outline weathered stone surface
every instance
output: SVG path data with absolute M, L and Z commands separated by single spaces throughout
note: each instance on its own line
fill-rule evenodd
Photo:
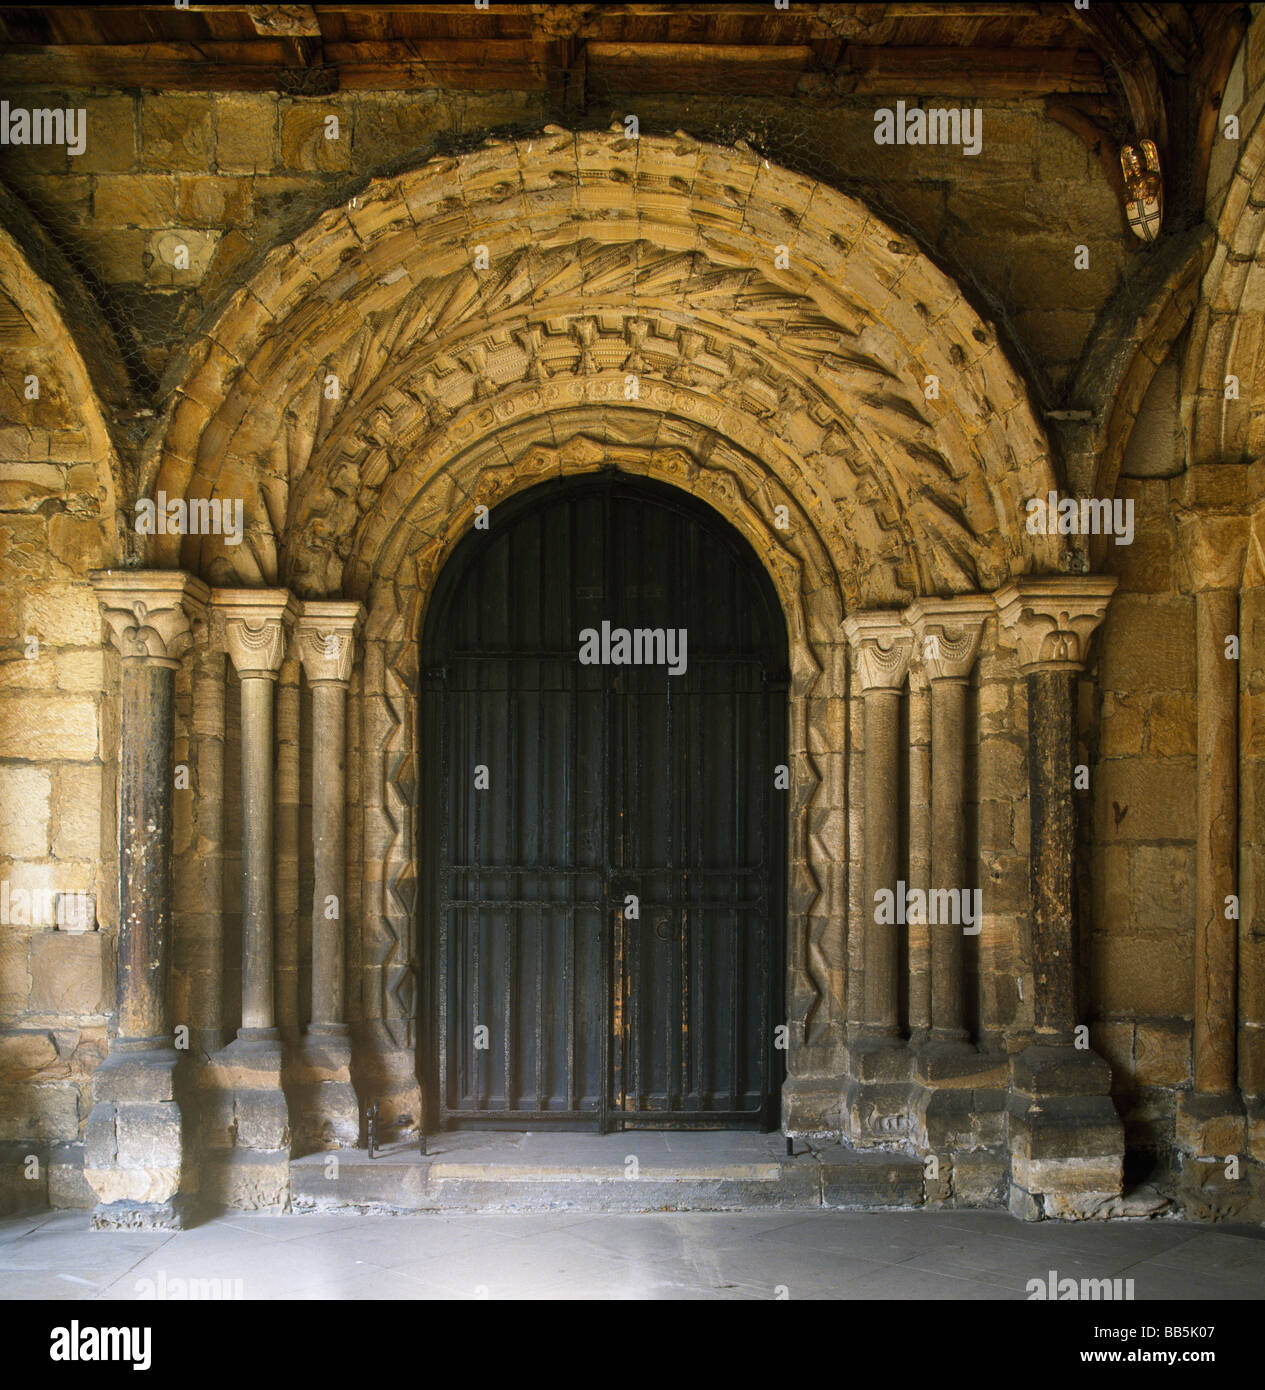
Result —
M 57 1071 L 67 1074 L 69 1069 L 61 1064 L 58 1049 L 51 1032 L 39 1030 L 25 1030 L 20 1032 L 0 1033 L 0 1078 L 20 1080 Z
M 157 174 L 98 178 L 94 195 L 94 217 L 99 223 L 115 226 L 142 227 L 160 227 L 173 225 L 176 219 L 176 186 L 172 179 Z
M 48 772 L 36 767 L 0 765 L 0 840 L 5 854 L 15 857 L 45 857 L 49 849 L 49 826 L 51 779 Z
M 104 938 L 100 932 L 89 932 L 79 935 L 58 931 L 47 931 L 35 936 L 31 943 L 30 967 L 32 978 L 30 1006 L 33 1011 L 72 1017 L 100 1015 L 110 1007 L 107 991 L 106 963 L 103 959 Z
M 0 1081 L 0 1140 L 49 1142 L 77 1138 L 80 1122 L 80 1097 L 78 1089 L 71 1084 L 28 1081 Z
M 867 991 L 896 1029 L 905 982 L 879 977 L 855 919 L 866 862 L 857 768 L 866 738 L 830 649 L 847 614 L 1059 575 L 1065 543 L 1023 537 L 1021 501 L 1054 480 L 1043 422 L 1027 401 L 1056 399 L 1087 335 L 1110 336 L 1101 306 L 1152 257 L 1129 256 L 1117 200 L 1082 142 L 1026 99 L 988 108 L 986 152 L 929 185 L 919 150 L 891 149 L 869 191 L 999 307 L 1033 381 L 1012 370 L 995 336 L 926 258 L 829 185 L 876 168 L 870 115 L 833 102 L 819 113 L 827 181 L 818 187 L 751 154 L 690 141 L 541 134 L 364 185 L 377 161 L 427 157 L 439 132 L 540 114 L 536 94 L 343 93 L 278 102 L 273 94 L 73 96 L 91 115 L 87 152 L 11 151 L 15 186 L 118 301 L 185 323 L 226 293 L 211 334 L 145 343 L 138 357 L 151 371 L 191 348 L 175 416 L 152 424 L 156 485 L 242 495 L 249 511 L 246 546 L 163 538 L 162 557 L 218 582 L 331 596 L 395 591 L 370 618 L 384 655 L 369 696 L 349 693 L 349 724 L 366 742 L 364 770 L 349 745 L 348 891 L 365 920 L 346 923 L 349 1010 L 408 1011 L 396 995 L 412 929 L 396 889 L 412 882 L 406 790 L 380 772 L 383 760 L 413 776 L 415 708 L 389 668 L 453 541 L 479 498 L 492 503 L 529 479 L 608 464 L 687 485 L 731 517 L 773 569 L 791 623 L 794 682 L 818 694 L 793 700 L 797 794 L 792 872 L 804 915 L 793 915 L 797 1038 L 812 1006 L 819 1034 L 802 1046 L 834 1079 L 787 1106 L 788 1123 L 840 1128 L 844 1000 Z M 985 932 L 964 947 L 986 1034 L 1012 1048 L 1025 1042 L 1037 989 L 1063 979 L 1075 944 L 1091 991 L 1075 1010 L 1117 1070 L 1117 1090 L 1154 1089 L 1130 1114 L 1134 1133 L 1161 1147 L 1175 1131 L 1174 1094 L 1188 1084 L 1193 977 L 1194 848 L 1206 825 L 1196 753 L 1198 639 L 1186 588 L 1238 584 L 1241 519 L 1261 494 L 1260 473 L 1224 465 L 1257 456 L 1260 196 L 1249 198 L 1259 140 L 1222 150 L 1216 239 L 1184 380 L 1172 336 L 1125 345 L 1160 368 L 1126 378 L 1108 412 L 1139 527 L 1133 546 L 1106 549 L 1121 591 L 1087 654 L 1101 659 L 1083 682 L 1069 759 L 1092 773 L 1076 797 L 1079 914 L 1052 949 L 1030 947 L 1029 825 L 1044 812 L 1028 794 L 1026 687 L 984 678 L 966 699 L 971 786 L 963 810 L 986 900 Z M 67 579 L 119 558 L 103 516 L 132 503 L 105 483 L 120 471 L 88 437 L 92 390 L 47 374 L 41 402 L 0 401 L 0 618 L 0 642 L 38 634 L 46 654 L 0 667 L 0 852 L 22 861 L 2 873 L 96 876 L 109 915 L 118 659 L 102 659 L 100 616 Z M 1265 877 L 1258 817 L 1263 638 L 1243 597 L 1239 778 L 1245 798 L 1225 860 L 1243 874 L 1216 889 L 1243 899 L 1236 953 L 1211 971 L 1222 1001 L 1241 1002 L 1237 1080 L 1265 1090 L 1261 966 L 1251 933 Z M 41 1023 L 15 1051 L 33 1079 L 70 1063 L 38 1042 L 101 991 L 55 940 L 0 928 L 0 1020 Z M 239 866 L 218 863 L 181 881 L 179 930 L 196 962 L 177 994 L 212 1032 L 222 1020 L 218 892 L 197 912 L 208 879 L 234 910 Z M 288 737 L 277 787 L 278 971 L 283 1022 L 297 1022 L 300 737 Z M 888 1091 L 860 1123 L 902 1119 L 914 1104 L 892 1058 L 863 1057 L 856 1076 Z M 272 1071 L 238 1058 L 209 1070 L 232 1089 L 224 1135 L 238 1137 L 232 1096 L 280 1086 Z M 661 93 L 645 107 L 666 131 L 717 112 Z M 199 814 L 179 824 L 179 853 L 202 856 L 227 833 Z M 278 1144 L 274 1101 L 250 1095 L 242 1138 Z M 241 796 L 220 729 L 224 779 L 189 753 L 202 795 Z M 328 364 L 350 397 L 337 413 L 315 403 L 314 382 Z M 646 396 L 637 410 L 620 401 L 625 363 L 637 360 Z M 981 1087 L 963 1119 L 995 1126 L 994 1088 Z M 306 212 L 332 203 L 346 173 L 359 191 L 305 231 Z M 493 280 L 471 276 L 470 249 L 480 237 L 492 248 Z M 934 411 L 918 389 L 931 369 L 954 385 Z M 295 241 L 247 281 L 241 267 L 282 236 Z M 1199 536 L 1172 509 L 1222 509 Z M 309 1058 L 309 1076 L 343 1087 L 342 1065 Z M 791 269 L 770 279 L 769 246 L 791 241 Z M 1092 485 L 1094 466 L 1068 449 L 1069 476 Z M 1069 271 L 1070 246 L 1085 241 L 1092 269 Z M 1220 395 L 1227 371 L 1242 375 L 1241 404 Z M 932 1090 L 925 1109 L 936 1116 L 962 1100 Z M 793 526 L 779 537 L 769 515 L 785 499 Z M 278 1201 L 275 1173 L 242 1188 Z M 1078 1196 L 1033 1190 L 1037 1212 Z M 376 338 L 385 323 L 403 328 L 390 354 Z M 192 251 L 187 273 L 169 265 L 175 244 Z M 489 293 L 509 325 L 489 333 Z M 1138 305 L 1144 320 L 1190 308 Z M 340 140 L 324 140 L 327 114 L 339 116 Z M 56 354 L 72 341 L 38 326 Z
M 210 167 L 214 142 L 212 119 L 213 103 L 209 97 L 177 95 L 161 96 L 154 95 L 141 104 L 141 147 L 143 164 L 147 169 L 168 170 L 204 170 Z
M 65 696 L 23 702 L 21 706 L 12 701 L 0 701 L 0 758 L 44 760 L 92 760 L 98 753 L 97 712 L 95 702 L 88 698 Z

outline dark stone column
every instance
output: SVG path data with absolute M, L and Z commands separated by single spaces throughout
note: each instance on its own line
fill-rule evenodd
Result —
M 1113 576 L 1044 576 L 1012 583 L 996 594 L 1001 630 L 1018 649 L 1020 666 L 1029 679 L 1029 789 L 1031 822 L 1032 964 L 1035 991 L 1033 1043 L 1012 1057 L 1008 1125 L 1011 1153 L 1010 1208 L 1024 1218 L 1095 1215 L 1120 1197 L 1123 1181 L 1124 1130 L 1110 1097 L 1110 1071 L 1105 1061 L 1074 1038 L 1079 1021 L 1074 975 L 1076 934 L 1073 889 L 1075 838 L 1073 785 L 1076 745 L 1074 682 L 1084 664 L 1089 640 L 1102 619 L 1117 582 Z
M 120 871 L 116 1033 L 109 1054 L 93 1077 L 94 1106 L 85 1130 L 85 1178 L 99 1198 L 93 1224 L 104 1227 L 177 1227 L 183 1224 L 195 1181 L 186 1158 L 184 1125 L 176 1090 L 176 1057 L 168 1014 L 168 977 L 171 929 L 171 872 L 175 670 L 192 640 L 192 625 L 203 621 L 208 591 L 198 580 L 179 572 L 121 571 L 95 573 L 92 578 L 111 637 L 122 658 L 119 851 Z
M 117 984 L 117 1042 L 162 1047 L 170 1044 L 167 990 L 170 946 L 172 821 L 175 663 L 126 657 L 122 663 L 120 811 L 120 923 Z
M 1076 677 L 1072 669 L 1046 669 L 1028 673 L 1031 846 L 1030 868 L 1035 1031 L 1041 1040 L 1070 1045 L 1077 1019 L 1071 911 L 1075 849 L 1075 819 L 1071 775 L 1076 759 L 1074 684 Z

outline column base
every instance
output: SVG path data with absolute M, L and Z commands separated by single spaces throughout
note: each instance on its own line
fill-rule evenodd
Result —
M 1110 1070 L 1106 1062 L 1091 1051 L 1077 1049 L 1069 1043 L 1034 1043 L 1011 1058 L 1010 1092 L 1007 1103 L 1008 1132 L 1011 1157 L 1009 1206 L 1012 1214 L 1030 1221 L 1044 1218 L 1077 1219 L 1107 1215 L 1123 1194 L 1124 1129 L 1110 1096 Z
M 379 1106 L 378 1119 L 381 1142 L 393 1142 L 413 1137 L 429 1124 L 417 1073 L 418 1061 L 415 1049 L 398 1046 L 381 1020 L 370 1020 L 356 1026 L 351 1072 L 353 1085 L 360 1100 L 360 1142 L 365 1142 L 364 1110 L 377 1100 Z
M 913 1139 L 911 1120 L 913 1053 L 906 1040 L 898 1036 L 861 1036 L 849 1045 L 849 1079 L 845 1087 L 843 1101 L 846 1132 L 850 1142 L 858 1147 L 906 1147 Z
M 360 1133 L 360 1106 L 351 1079 L 351 1040 L 345 1026 L 340 1031 L 314 1026 L 308 1030 L 298 1049 L 289 1090 L 295 1152 L 301 1153 L 357 1145 Z
M 93 1218 L 107 1225 L 126 1211 L 128 1228 L 142 1228 L 146 1221 L 161 1228 L 171 1228 L 197 1187 L 196 1172 L 187 1156 L 185 1122 L 176 1088 L 177 1054 L 169 1048 L 111 1052 L 93 1074 L 94 1105 L 85 1127 L 83 1178 L 98 1199 Z
M 279 1040 L 254 1033 L 238 1037 L 208 1061 L 200 1077 L 204 1155 L 202 1190 L 207 1200 L 219 1205 L 249 1209 L 277 1209 L 288 1205 L 288 1173 L 291 1139 L 289 1106 L 282 1084 L 282 1048 Z
M 1238 1093 L 1216 1094 L 1196 1091 L 1182 1093 L 1178 1098 L 1175 1120 L 1175 1136 L 1179 1167 L 1177 1194 L 1184 1214 L 1194 1219 L 1209 1220 L 1242 1219 L 1252 1200 L 1249 1177 L 1248 1116 Z M 1237 1176 L 1229 1176 L 1227 1159 L 1237 1158 Z
M 200 1201 L 195 1197 L 178 1196 L 165 1202 L 151 1203 L 122 1201 L 106 1204 L 99 1204 L 93 1209 L 92 1228 L 98 1230 L 182 1230 L 196 1224 L 201 1207 Z
M 1196 1091 L 1180 1093 L 1177 1103 L 1175 1121 L 1175 1137 L 1178 1150 L 1184 1156 L 1222 1160 L 1231 1155 L 1246 1157 L 1247 1139 L 1246 1112 L 1238 1093 L 1214 1094 Z
M 843 1120 L 842 1114 L 843 1102 L 837 1077 L 788 1077 L 782 1087 L 782 1128 L 787 1137 L 826 1137 L 837 1139 L 842 1134 Z
M 983 1053 L 973 1044 L 964 1040 L 944 1041 L 928 1038 L 913 1050 L 915 1139 L 919 1147 L 937 1155 L 987 1148 L 1003 1149 L 1006 1137 L 1006 1101 L 1010 1059 L 1004 1054 Z

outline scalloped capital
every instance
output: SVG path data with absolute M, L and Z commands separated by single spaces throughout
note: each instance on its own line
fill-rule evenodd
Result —
M 289 591 L 280 589 L 238 590 L 214 589 L 211 595 L 211 603 L 222 645 L 227 651 L 240 678 L 263 677 L 275 680 L 285 657 L 289 634 L 298 615 L 299 606 Z
M 967 594 L 948 598 L 920 598 L 903 611 L 905 619 L 913 631 L 915 642 L 914 662 L 923 669 L 930 681 L 964 681 L 968 679 L 976 658 L 985 622 L 996 610 L 991 596 Z
M 913 634 L 902 614 L 896 611 L 861 611 L 851 615 L 844 621 L 844 631 L 850 645 L 863 690 L 900 690 L 906 678 L 913 650 Z
M 356 638 L 364 622 L 365 610 L 361 603 L 354 601 L 312 601 L 303 602 L 294 630 L 296 652 L 309 683 L 335 683 L 346 686 L 350 679 L 354 662 Z

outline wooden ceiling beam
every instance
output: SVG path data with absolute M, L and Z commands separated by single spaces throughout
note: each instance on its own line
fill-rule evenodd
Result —
M 997 94 L 1104 93 L 1108 87 L 1100 61 L 1089 50 L 920 48 L 873 47 L 849 45 L 836 72 L 839 83 L 855 93 L 895 93 L 920 94 L 925 91 Z

